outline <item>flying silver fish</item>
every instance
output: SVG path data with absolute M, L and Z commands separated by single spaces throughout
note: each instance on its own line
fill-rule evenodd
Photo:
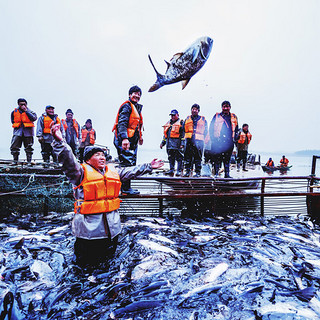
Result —
M 149 54 L 149 59 L 157 75 L 157 79 L 155 83 L 150 87 L 149 92 L 155 91 L 161 87 L 165 85 L 174 83 L 182 81 L 182 89 L 184 89 L 190 80 L 192 76 L 200 70 L 208 59 L 212 49 L 213 44 L 213 40 L 209 37 L 204 36 L 198 39 L 189 47 L 183 52 L 175 54 L 171 59 L 170 62 L 165 61 L 167 65 L 167 69 L 165 74 L 161 75 L 156 69 Z

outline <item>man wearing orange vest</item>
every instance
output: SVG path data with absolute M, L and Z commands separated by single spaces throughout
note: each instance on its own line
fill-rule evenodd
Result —
M 284 154 L 280 161 L 280 167 L 287 167 L 289 162 L 289 161 L 285 156 Z
M 230 161 L 234 146 L 234 142 L 238 132 L 238 120 L 235 114 L 230 112 L 231 106 L 230 101 L 223 101 L 221 105 L 222 109 L 222 113 L 216 113 L 213 118 L 210 124 L 209 131 L 211 143 L 211 151 L 214 162 L 215 175 L 217 178 L 220 166 L 222 162 L 224 164 L 225 178 L 230 178 Z
M 37 117 L 36 113 L 32 111 L 27 107 L 27 103 L 26 99 L 20 98 L 17 101 L 19 107 L 14 109 L 11 114 L 11 119 L 13 130 L 13 135 L 10 149 L 13 156 L 13 164 L 17 164 L 19 159 L 20 149 L 23 142 L 24 146 L 28 165 L 31 165 L 32 155 L 33 155 L 34 131 L 34 121 L 36 121 Z
M 195 166 L 195 177 L 201 177 L 202 159 L 204 144 L 205 140 L 208 134 L 208 126 L 205 117 L 199 115 L 200 107 L 197 103 L 191 106 L 191 116 L 187 117 L 184 123 L 184 130 L 185 134 L 186 146 L 184 155 L 185 167 L 186 171 L 184 176 L 189 177 L 194 163 Z
M 143 120 L 141 112 L 143 106 L 138 103 L 140 100 L 142 92 L 138 86 L 134 86 L 129 89 L 129 99 L 120 106 L 112 131 L 114 132 L 114 144 L 117 150 L 119 162 L 122 167 L 132 166 L 136 165 L 138 144 L 142 145 L 143 141 L 142 134 Z M 139 191 L 131 188 L 130 180 L 129 180 L 122 184 L 122 188 L 121 190 L 123 194 L 139 194 Z
M 81 141 L 81 135 L 80 126 L 78 122 L 73 117 L 73 112 L 71 109 L 67 109 L 66 114 L 66 119 L 61 119 L 61 122 L 63 126 L 65 133 L 65 138 L 67 143 L 68 143 L 76 157 L 78 156 L 78 148 Z
M 249 171 L 246 169 L 246 165 L 248 153 L 248 145 L 249 145 L 252 138 L 252 136 L 248 129 L 249 128 L 248 124 L 243 124 L 242 128 L 239 132 L 236 138 L 237 154 L 237 169 L 240 170 L 240 166 L 242 161 L 242 167 L 243 171 Z
M 84 151 L 84 164 L 79 164 L 73 154 L 69 146 L 64 141 L 61 133 L 59 129 L 59 123 L 52 126 L 52 134 L 55 140 L 52 144 L 54 151 L 57 155 L 65 174 L 69 180 L 74 185 L 75 209 L 75 214 L 72 223 L 72 231 L 76 238 L 74 249 L 76 259 L 75 262 L 81 267 L 92 266 L 94 267 L 111 259 L 116 249 L 118 236 L 121 230 L 120 216 L 118 210 L 120 206 L 120 201 L 119 196 L 121 185 L 125 181 L 136 178 L 153 170 L 163 166 L 163 161 L 154 159 L 151 163 L 139 165 L 133 167 L 115 168 L 111 165 L 107 165 L 105 155 L 101 148 L 93 146 L 86 147 Z
M 57 114 L 54 113 L 54 106 L 49 105 L 45 107 L 45 112 L 40 116 L 38 120 L 37 125 L 36 135 L 41 146 L 41 152 L 44 162 L 43 167 L 48 168 L 50 164 L 50 157 L 51 155 L 54 163 L 54 166 L 58 166 L 57 157 L 53 150 L 51 144 L 53 142 L 53 138 L 51 134 L 51 130 L 50 127 L 52 123 L 57 124 L 61 124 L 61 122 Z M 64 138 L 65 134 L 62 124 L 60 129 Z
M 167 151 L 170 169 L 165 174 L 170 176 L 174 175 L 175 162 L 177 161 L 177 169 L 176 176 L 181 176 L 182 172 L 183 153 L 184 147 L 184 137 L 183 124 L 184 126 L 183 120 L 179 120 L 179 114 L 177 110 L 173 109 L 170 114 L 171 118 L 163 127 L 164 129 L 164 136 L 160 146 L 161 150 L 166 144 L 166 149 Z
M 96 136 L 96 132 L 92 127 L 92 120 L 88 118 L 84 126 L 82 127 L 81 132 L 81 143 L 79 149 L 79 159 L 80 163 L 83 163 L 83 156 L 85 147 L 94 145 L 95 144 Z

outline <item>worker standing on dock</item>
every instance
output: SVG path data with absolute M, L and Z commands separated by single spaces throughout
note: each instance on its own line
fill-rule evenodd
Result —
M 225 178 L 231 178 L 230 173 L 230 161 L 234 146 L 234 140 L 237 135 L 238 131 L 238 120 L 235 114 L 230 112 L 231 106 L 230 101 L 223 101 L 221 105 L 222 109 L 222 113 L 216 113 L 213 118 L 210 124 L 209 131 L 211 143 L 211 150 L 214 161 L 215 176 L 218 176 L 219 168 L 223 162 L 225 174 Z
M 51 132 L 54 138 L 52 145 L 64 172 L 69 180 L 74 185 L 75 207 L 75 214 L 72 223 L 72 229 L 73 233 L 76 237 L 74 248 L 75 256 L 75 261 L 80 267 L 94 266 L 107 261 L 113 256 L 117 246 L 117 238 L 121 231 L 120 216 L 118 210 L 120 205 L 119 192 L 120 194 L 121 183 L 136 178 L 153 170 L 163 166 L 163 161 L 155 159 L 150 163 L 136 166 L 122 167 L 115 169 L 112 165 L 106 164 L 106 160 L 104 152 L 101 148 L 93 146 L 86 147 L 84 151 L 84 164 L 79 164 L 68 145 L 63 139 L 61 131 L 59 129 L 59 123 L 52 126 Z
M 120 106 L 112 131 L 114 132 L 114 144 L 117 150 L 119 162 L 122 167 L 134 166 L 136 165 L 138 144 L 143 145 L 142 131 L 143 125 L 143 120 L 141 112 L 143 106 L 139 103 L 142 93 L 141 89 L 138 86 L 134 86 L 129 89 L 129 99 Z M 126 180 L 122 185 L 122 189 L 121 190 L 123 194 L 139 194 L 139 191 L 131 188 L 131 184 L 130 180 Z
M 45 109 L 45 113 L 40 116 L 38 120 L 37 125 L 36 135 L 41 146 L 41 153 L 44 161 L 43 168 L 49 168 L 50 162 L 50 157 L 51 155 L 55 166 L 58 166 L 57 157 L 52 148 L 51 144 L 53 141 L 53 137 L 51 134 L 51 129 L 50 127 L 52 123 L 57 124 L 62 124 L 57 114 L 54 113 L 55 106 L 48 105 Z M 63 127 L 64 126 L 60 126 L 61 132 L 64 138 L 65 133 Z
M 61 119 L 61 122 L 63 126 L 65 133 L 65 138 L 67 143 L 68 143 L 72 150 L 75 156 L 78 157 L 78 153 L 79 145 L 81 141 L 81 132 L 79 123 L 73 117 L 73 112 L 71 109 L 67 109 L 66 114 L 66 119 Z
M 37 119 L 36 113 L 30 110 L 27 106 L 27 101 L 23 98 L 19 98 L 17 101 L 18 107 L 13 110 L 11 114 L 11 119 L 13 130 L 13 137 L 12 137 L 10 150 L 13 157 L 13 164 L 17 164 L 19 159 L 20 149 L 23 142 L 24 146 L 27 160 L 27 164 L 31 166 L 32 157 L 33 153 L 34 133 L 34 123 Z
M 83 156 L 85 147 L 94 145 L 96 140 L 96 132 L 93 128 L 92 125 L 92 121 L 91 119 L 87 119 L 85 125 L 82 127 L 81 132 L 81 143 L 79 149 L 79 159 L 80 163 L 83 163 Z
M 191 108 L 191 115 L 187 117 L 184 124 L 184 128 L 186 144 L 184 156 L 185 166 L 186 170 L 184 176 L 189 178 L 193 165 L 195 165 L 195 177 L 201 177 L 202 158 L 204 146 L 205 139 L 208 134 L 208 127 L 207 122 L 204 116 L 199 116 L 200 108 L 199 104 L 193 104 Z
M 283 155 L 280 161 L 280 167 L 287 167 L 289 162 L 289 160 L 284 156 L 286 155 Z
M 177 169 L 176 176 L 178 177 L 182 175 L 183 158 L 184 144 L 184 135 L 183 124 L 184 124 L 183 120 L 179 119 L 179 114 L 177 110 L 173 109 L 170 113 L 171 119 L 163 126 L 164 130 L 164 134 L 163 139 L 160 145 L 161 150 L 166 144 L 166 150 L 168 155 L 168 159 L 170 168 L 168 172 L 164 173 L 167 175 L 172 176 L 174 175 L 175 162 L 177 162 Z
M 242 130 L 239 131 L 236 138 L 237 154 L 237 169 L 240 170 L 240 166 L 242 161 L 242 167 L 243 171 L 248 171 L 246 168 L 247 159 L 248 153 L 248 145 L 249 145 L 252 138 L 252 136 L 248 129 L 249 128 L 248 124 L 243 124 L 242 126 Z

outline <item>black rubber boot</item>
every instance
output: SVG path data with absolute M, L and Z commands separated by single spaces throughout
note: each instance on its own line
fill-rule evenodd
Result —
M 127 180 L 129 181 L 122 182 L 121 191 L 122 194 L 133 195 L 140 194 L 140 192 L 136 189 L 132 189 L 131 186 L 131 180 Z

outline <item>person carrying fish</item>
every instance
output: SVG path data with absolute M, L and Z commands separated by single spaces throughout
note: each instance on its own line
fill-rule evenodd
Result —
M 147 173 L 151 173 L 153 169 L 159 168 L 163 166 L 163 161 L 155 159 L 150 163 L 136 166 L 114 168 L 111 164 L 106 164 L 106 159 L 103 149 L 93 146 L 86 147 L 84 151 L 84 159 L 85 163 L 80 164 L 74 156 L 70 147 L 64 140 L 60 128 L 60 124 L 52 124 L 51 128 L 51 132 L 54 139 L 52 146 L 65 174 L 74 187 L 74 191 L 75 203 L 74 208 L 75 214 L 72 221 L 72 231 L 76 238 L 74 247 L 75 259 L 75 263 L 82 267 L 89 266 L 93 267 L 112 258 L 117 246 L 117 240 L 121 230 L 120 216 L 118 211 L 120 204 L 119 194 L 122 183 Z
M 176 177 L 181 176 L 182 172 L 184 144 L 184 133 L 183 128 L 184 124 L 183 120 L 179 119 L 179 114 L 177 110 L 173 109 L 170 114 L 171 118 L 163 127 L 164 129 L 164 134 L 163 139 L 160 145 L 161 150 L 166 144 L 166 150 L 168 155 L 168 159 L 170 168 L 168 172 L 164 173 L 167 175 L 172 176 L 174 175 L 175 162 L 177 162 L 177 168 Z
M 247 159 L 248 155 L 248 146 L 251 142 L 252 136 L 248 129 L 249 128 L 248 124 L 243 124 L 242 126 L 242 130 L 239 131 L 235 140 L 236 140 L 237 152 L 237 159 L 236 157 L 237 163 L 237 169 L 240 170 L 241 161 L 242 163 L 242 167 L 243 171 L 248 171 L 246 168 Z
M 31 166 L 32 157 L 33 153 L 34 133 L 34 123 L 37 119 L 36 113 L 30 110 L 27 106 L 27 101 L 23 98 L 19 98 L 17 101 L 18 107 L 13 110 L 11 114 L 11 119 L 13 130 L 13 136 L 11 142 L 10 150 L 13 157 L 13 164 L 17 164 L 19 159 L 20 149 L 23 142 L 24 146 L 27 160 L 27 164 Z
M 79 124 L 73 116 L 73 112 L 71 109 L 67 109 L 66 114 L 66 119 L 61 119 L 61 122 L 64 128 L 66 136 L 65 138 L 67 143 L 68 143 L 72 150 L 75 155 L 78 156 L 78 147 L 81 141 L 81 135 L 80 126 Z
M 41 152 L 44 162 L 43 167 L 48 168 L 50 164 L 50 157 L 51 155 L 55 166 L 59 165 L 58 164 L 56 155 L 53 151 L 51 144 L 53 142 L 53 138 L 51 134 L 51 130 L 50 127 L 52 123 L 61 124 L 61 122 L 57 114 L 54 113 L 55 106 L 48 105 L 45 109 L 45 113 L 40 116 L 37 122 L 37 126 L 36 135 L 41 146 Z M 63 126 L 59 126 L 62 134 L 64 138 L 65 134 Z
M 217 177 L 222 162 L 224 166 L 225 178 L 231 178 L 230 173 L 230 162 L 234 146 L 234 140 L 238 133 L 238 120 L 235 114 L 230 112 L 231 106 L 230 101 L 223 101 L 221 105 L 222 111 L 221 113 L 217 113 L 214 115 L 209 128 L 209 132 L 211 143 L 211 151 L 214 162 L 215 177 Z
M 91 119 L 87 119 L 85 125 L 82 127 L 81 132 L 81 141 L 79 149 L 79 159 L 80 163 L 83 163 L 83 156 L 85 147 L 94 145 L 96 140 L 96 131 L 93 129 L 92 125 L 92 121 Z
M 184 130 L 185 134 L 186 146 L 184 155 L 185 167 L 186 170 L 184 176 L 189 178 L 193 165 L 195 165 L 195 177 L 201 177 L 202 158 L 205 140 L 207 139 L 208 133 L 208 127 L 207 122 L 204 116 L 199 116 L 200 106 L 197 104 L 193 104 L 191 108 L 191 115 L 187 117 L 184 123 Z
M 124 102 L 120 107 L 112 130 L 114 133 L 114 144 L 117 150 L 119 162 L 122 167 L 134 166 L 136 165 L 138 144 L 143 145 L 142 131 L 143 125 L 143 120 L 141 112 L 143 106 L 139 103 L 142 93 L 141 89 L 137 86 L 134 86 L 129 89 L 129 99 Z M 136 189 L 131 188 L 131 184 L 130 180 L 126 180 L 122 185 L 121 190 L 122 194 L 139 194 L 140 192 Z

